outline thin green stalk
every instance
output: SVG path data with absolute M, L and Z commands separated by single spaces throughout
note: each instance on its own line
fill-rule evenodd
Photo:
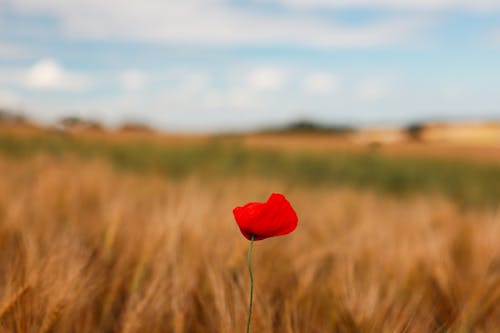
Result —
M 250 240 L 251 240 L 248 252 L 247 258 L 247 262 L 250 278 L 251 285 L 250 288 L 250 292 L 249 311 L 246 332 L 247 333 L 251 332 L 250 331 L 250 327 L 252 310 L 253 302 L 253 289 L 254 285 L 251 261 L 251 254 L 252 252 L 255 235 L 252 235 Z

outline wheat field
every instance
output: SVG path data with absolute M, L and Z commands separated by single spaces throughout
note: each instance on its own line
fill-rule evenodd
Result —
M 60 159 L 42 155 L 27 161 L 14 163 L 6 158 L 0 158 L 0 298 L 0 328 L 5 332 L 242 332 L 246 323 L 249 282 L 245 261 L 248 241 L 241 236 L 230 212 L 234 206 L 253 200 L 265 200 L 270 192 L 285 192 L 299 214 L 299 227 L 292 235 L 256 242 L 254 250 L 255 297 L 252 332 L 496 332 L 500 327 L 500 214 L 499 210 L 463 211 L 444 198 L 416 196 L 402 200 L 365 191 L 292 187 L 276 182 L 244 178 L 216 182 L 194 176 L 181 180 L 171 180 L 159 175 L 143 175 L 116 171 L 103 161 L 85 162 L 69 158 Z
M 254 249 L 255 297 L 252 332 L 497 332 L 500 325 L 500 210 L 490 208 L 465 210 L 443 197 L 415 196 L 402 198 L 346 188 L 322 188 L 291 186 L 279 181 L 264 181 L 250 177 L 215 181 L 194 175 L 178 181 L 161 175 L 117 171 L 107 163 L 99 160 L 83 163 L 77 159 L 40 154 L 26 162 L 0 157 L 0 332 L 243 332 L 248 309 L 249 280 L 246 265 L 247 240 L 242 237 L 232 217 L 232 207 L 250 201 L 264 201 L 271 192 L 285 192 L 299 214 L 299 227 L 292 235 L 256 242 Z

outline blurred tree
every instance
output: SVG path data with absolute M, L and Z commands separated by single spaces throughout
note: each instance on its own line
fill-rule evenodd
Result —
M 4 109 L 0 109 L 0 123 L 21 124 L 23 124 L 27 122 L 27 118 L 23 115 L 15 111 Z
M 421 141 L 423 132 L 425 128 L 425 124 L 421 123 L 413 123 L 406 127 L 406 132 L 410 138 L 416 141 Z

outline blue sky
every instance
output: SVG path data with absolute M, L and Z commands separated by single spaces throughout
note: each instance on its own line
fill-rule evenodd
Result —
M 359 126 L 406 124 L 413 121 L 457 119 L 500 119 L 500 0 L 179 0 L 108 1 L 92 0 L 0 0 L 0 108 L 20 110 L 40 121 L 52 122 L 66 115 L 75 115 L 101 121 L 113 125 L 126 121 L 141 121 L 171 131 L 207 131 L 247 129 L 305 119 Z

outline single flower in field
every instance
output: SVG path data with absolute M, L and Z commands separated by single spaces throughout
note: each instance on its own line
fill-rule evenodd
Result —
M 273 193 L 266 202 L 251 202 L 243 206 L 234 208 L 233 213 L 241 232 L 246 238 L 250 240 L 253 234 L 255 240 L 261 240 L 270 237 L 284 235 L 294 231 L 297 226 L 298 218 L 296 213 L 287 199 L 281 194 Z
M 250 242 L 247 257 L 247 263 L 249 271 L 251 284 L 250 293 L 249 309 L 246 332 L 250 333 L 250 328 L 253 299 L 253 277 L 251 260 L 251 256 L 254 240 L 261 240 L 266 238 L 288 234 L 296 229 L 298 221 L 297 214 L 283 194 L 273 193 L 266 202 L 250 202 L 243 206 L 237 207 L 233 209 L 233 213 L 241 232 Z

